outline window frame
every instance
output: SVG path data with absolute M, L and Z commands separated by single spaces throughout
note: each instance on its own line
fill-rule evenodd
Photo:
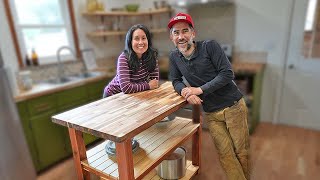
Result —
M 18 14 L 11 11 L 16 11 L 15 6 L 9 3 L 15 3 L 12 1 L 8 0 L 4 0 L 5 8 L 11 34 L 13 41 L 18 61 L 19 67 L 21 68 L 25 67 L 23 60 L 24 57 L 21 55 L 26 54 L 26 49 L 23 42 L 22 28 L 18 30 L 17 31 L 19 25 L 16 21 L 15 23 L 14 19 L 18 19 L 14 16 Z M 68 41 L 72 43 L 70 46 L 75 49 L 75 51 L 77 59 L 81 56 L 79 45 L 78 34 L 77 32 L 75 19 L 73 5 L 72 0 L 68 0 L 66 1 L 60 1 L 60 6 L 62 15 L 65 22 L 64 28 L 65 26 L 66 28 L 66 32 L 68 37 Z M 55 63 L 56 59 L 52 58 L 55 56 L 49 56 L 51 57 L 44 58 L 45 64 Z M 29 27 L 36 27 L 36 25 L 33 25 Z M 55 26 L 48 25 L 48 27 L 53 27 Z M 46 27 L 42 25 L 38 27 Z M 61 26 L 56 26 L 59 27 L 63 27 Z M 70 24 L 69 28 L 68 24 Z

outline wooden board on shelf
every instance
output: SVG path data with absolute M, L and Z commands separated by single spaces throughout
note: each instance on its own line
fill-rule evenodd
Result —
M 124 35 L 127 33 L 124 31 L 101 31 L 97 32 L 91 32 L 87 33 L 87 36 L 92 37 L 97 37 L 112 36 Z
M 81 13 L 85 16 L 135 16 L 150 15 L 164 13 L 171 12 L 172 10 L 173 9 L 166 8 L 162 8 L 160 9 L 153 9 L 149 11 L 139 11 L 135 12 L 121 11 L 108 11 L 110 12 L 104 11 L 86 12 Z
M 124 35 L 128 32 L 124 31 L 101 31 L 97 32 L 91 32 L 87 33 L 87 36 L 92 37 L 100 37 L 113 36 Z M 153 33 L 160 33 L 167 32 L 169 31 L 165 28 L 162 28 L 158 29 L 151 29 L 150 32 Z
M 189 119 L 176 117 L 172 122 L 167 128 L 161 128 L 154 125 L 134 137 L 139 143 L 139 148 L 133 155 L 134 168 L 134 172 L 135 178 L 140 178 L 146 175 L 151 171 L 164 159 L 166 154 L 171 153 L 193 134 L 196 132 L 200 125 L 199 124 L 195 124 Z M 106 142 L 104 142 L 87 151 L 87 159 L 81 162 L 83 167 L 88 171 L 96 174 L 102 177 L 112 179 L 116 179 L 119 177 L 118 172 L 118 165 L 115 156 L 108 156 L 105 151 Z M 193 175 L 195 174 L 190 172 L 196 172 L 198 168 L 194 166 L 190 166 L 191 170 L 187 173 Z
M 160 33 L 169 32 L 167 28 L 160 28 L 158 29 L 151 29 L 150 32 L 153 33 Z

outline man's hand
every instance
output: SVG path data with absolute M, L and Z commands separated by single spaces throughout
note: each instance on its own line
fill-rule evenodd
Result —
M 186 100 L 189 96 L 194 95 L 199 95 L 203 93 L 202 89 L 199 87 L 186 87 L 182 89 L 181 94 Z
M 197 105 L 195 104 L 199 105 L 203 102 L 197 95 L 190 95 L 187 99 L 187 100 L 190 104 Z
M 159 87 L 159 81 L 155 79 L 153 79 L 148 82 L 148 83 L 150 87 L 151 91 L 153 89 L 155 89 Z

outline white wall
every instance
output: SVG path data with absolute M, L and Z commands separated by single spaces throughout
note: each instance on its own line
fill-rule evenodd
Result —
M 86 6 L 86 0 L 74 0 L 74 6 L 79 37 L 80 44 L 80 48 L 87 48 L 89 47 L 94 48 L 96 54 L 98 58 L 107 57 L 118 57 L 118 56 L 124 48 L 124 42 L 125 36 L 117 36 L 107 37 L 106 39 L 100 38 L 91 38 L 86 36 L 86 33 L 92 31 L 96 30 L 98 26 L 102 24 L 101 17 L 84 17 L 81 13 L 85 11 Z M 130 26 L 127 22 L 133 24 L 142 23 L 146 25 L 150 29 L 152 25 L 159 23 L 165 28 L 164 24 L 165 25 L 169 19 L 169 15 L 163 14 L 157 16 L 153 16 L 154 23 L 150 23 L 149 16 L 129 17 L 122 18 L 118 19 L 115 17 L 104 17 L 103 24 L 108 28 L 112 28 L 112 22 L 116 21 L 120 23 L 120 26 L 127 31 Z M 101 2 L 103 2 L 105 10 L 109 11 L 113 8 L 123 8 L 126 4 L 139 3 L 140 5 L 139 10 L 148 10 L 154 7 L 153 1 L 136 0 L 123 0 L 119 1 L 115 0 L 105 0 Z M 172 47 L 169 38 L 168 33 L 158 33 L 153 35 L 153 40 L 154 46 L 159 49 L 159 51 L 163 53 L 167 53 Z
M 195 24 L 196 36 L 197 40 L 201 40 L 214 39 L 220 43 L 227 44 L 234 44 L 235 38 L 235 5 L 233 4 L 222 5 L 216 4 L 210 4 L 206 5 L 195 6 L 189 9 L 188 12 L 192 17 Z
M 282 72 L 286 47 L 286 43 L 288 30 L 289 8 L 292 0 L 284 0 L 280 1 L 276 0 L 235 0 L 236 6 L 235 18 L 234 43 L 236 51 L 268 51 L 268 61 L 264 76 L 261 112 L 261 119 L 264 121 L 272 121 L 273 115 L 276 110 L 274 108 L 277 101 L 277 96 L 281 82 L 279 80 L 282 76 Z M 94 23 L 87 19 L 82 17 L 81 13 L 84 9 L 86 0 L 74 0 L 74 6 L 80 43 L 80 48 L 92 47 L 97 50 L 98 57 L 113 56 L 117 57 L 124 46 L 124 40 L 117 37 L 111 37 L 103 41 L 103 39 L 93 39 L 87 38 L 85 34 L 92 28 L 94 28 Z M 0 33 L 1 42 L 0 46 L 2 55 L 5 62 L 5 66 L 11 68 L 11 72 L 15 72 L 19 69 L 11 37 L 7 20 L 4 9 L 3 0 L 0 3 L 0 22 L 2 22 Z M 173 48 L 172 44 L 169 40 L 167 33 L 154 35 L 154 45 L 162 52 L 166 52 Z M 122 7 L 126 4 L 133 2 L 128 0 L 117 1 L 115 0 L 103 0 L 106 9 L 113 7 Z M 153 1 L 136 0 L 135 2 L 141 2 L 141 9 L 147 9 L 153 6 Z M 169 21 L 169 17 L 163 17 L 164 21 Z M 11 74 L 11 78 L 14 79 L 13 74 Z M 14 82 L 11 86 L 15 87 Z M 101 20 L 97 19 L 98 23 Z
M 292 0 L 267 0 L 269 1 L 261 0 L 236 0 L 236 22 L 235 47 L 236 51 L 266 51 L 268 54 L 268 58 L 264 76 L 261 111 L 261 121 L 272 121 L 274 115 L 277 111 L 275 108 L 278 101 L 278 96 L 282 75 L 285 58 L 286 45 L 288 36 L 288 30 L 290 10 Z

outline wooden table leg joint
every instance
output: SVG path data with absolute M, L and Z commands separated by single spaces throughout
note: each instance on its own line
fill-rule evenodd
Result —
M 133 180 L 134 178 L 134 167 L 133 162 L 132 147 L 132 143 L 131 139 L 128 139 L 123 142 L 119 143 L 116 143 L 116 152 L 117 156 L 116 156 L 118 164 L 119 178 L 119 179 L 124 180 Z
M 70 139 L 73 152 L 73 157 L 75 165 L 78 180 L 90 180 L 90 173 L 84 170 L 81 163 L 81 160 L 83 160 L 87 158 L 86 155 L 86 150 L 82 134 L 82 132 L 74 129 L 72 128 L 68 128 L 69 132 Z

